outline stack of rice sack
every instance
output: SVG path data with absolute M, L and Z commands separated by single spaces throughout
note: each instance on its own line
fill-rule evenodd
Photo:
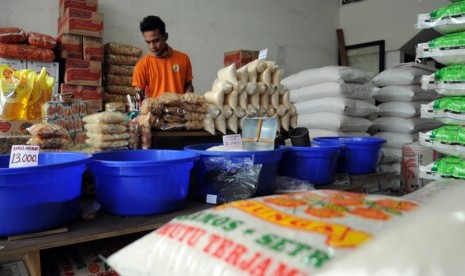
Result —
M 40 150 L 48 150 L 55 151 L 64 149 L 73 142 L 72 141 L 66 129 L 63 128 L 59 125 L 51 123 L 40 123 L 34 124 L 26 129 L 31 135 L 31 137 L 26 143 L 30 145 L 36 145 L 40 147 Z
M 282 84 L 289 90 L 290 96 L 290 100 L 295 104 L 296 110 L 299 115 L 297 126 L 308 128 L 311 138 L 322 136 L 369 136 L 366 132 L 373 122 L 364 117 L 366 117 L 378 111 L 373 100 L 373 87 L 368 83 L 368 79 L 365 73 L 355 68 L 339 66 L 328 66 L 324 67 L 307 69 L 289 76 L 282 80 Z
M 104 44 L 104 51 L 105 55 L 104 64 L 104 96 L 103 100 L 105 104 L 105 110 L 115 110 L 124 112 L 128 103 L 127 95 L 134 96 L 135 92 L 134 88 L 132 85 L 132 77 L 135 65 L 143 54 L 142 50 L 133 46 L 111 42 Z
M 144 98 L 141 109 L 141 115 L 137 117 L 139 123 L 141 143 L 143 149 L 151 148 L 151 129 L 168 130 L 205 130 L 214 135 L 214 123 L 212 118 L 206 111 L 211 108 L 205 105 L 205 97 L 192 93 L 179 94 L 177 93 L 165 92 L 160 97 L 154 98 Z
M 129 140 L 130 136 L 128 132 L 128 119 L 125 113 L 104 111 L 105 112 L 96 113 L 88 115 L 82 119 L 84 123 L 84 127 L 86 131 L 87 138 L 86 142 L 90 147 L 90 151 L 101 151 L 121 149 L 128 149 Z
M 434 89 L 443 97 L 421 106 L 421 117 L 426 118 L 431 118 L 445 124 L 433 130 L 421 133 L 419 141 L 422 145 L 432 148 L 446 156 L 431 163 L 420 167 L 420 177 L 426 179 L 449 183 L 455 181 L 462 183 L 465 179 L 465 126 L 465 2 L 458 2 L 438 9 L 428 14 L 418 14 L 418 28 L 433 28 L 444 35 L 428 42 L 419 44 L 417 48 L 417 55 L 421 58 L 432 58 L 446 66 L 433 74 L 422 76 L 422 86 L 426 89 Z
M 438 94 L 432 90 L 423 90 L 420 84 L 421 76 L 427 74 L 431 74 L 435 69 L 425 65 L 410 63 L 399 64 L 380 73 L 373 80 L 374 84 L 381 88 L 375 94 L 375 98 L 378 103 L 378 118 L 374 120 L 372 127 L 377 132 L 373 136 L 386 139 L 386 143 L 383 146 L 380 162 L 380 171 L 393 171 L 400 175 L 401 166 L 402 150 L 403 145 L 409 144 L 418 140 L 418 132 L 431 129 L 439 125 L 437 121 L 429 119 L 420 118 L 420 109 L 421 105 L 437 98 Z
M 216 106 L 220 112 L 219 116 L 214 116 L 215 129 L 224 134 L 229 130 L 236 134 L 242 127 L 243 123 L 246 118 L 259 117 L 273 117 L 277 118 L 281 129 L 287 131 L 291 128 L 296 127 L 297 119 L 296 107 L 291 104 L 289 93 L 281 84 L 281 79 L 283 72 L 274 61 L 266 61 L 261 59 L 257 59 L 237 69 L 234 63 L 219 70 L 211 90 L 205 93 L 204 95 L 207 102 Z
M 55 58 L 54 49 L 56 45 L 56 39 L 51 36 L 35 32 L 30 32 L 26 33 L 23 29 L 14 27 L 0 27 L 0 58 L 15 59 L 37 61 L 52 62 Z

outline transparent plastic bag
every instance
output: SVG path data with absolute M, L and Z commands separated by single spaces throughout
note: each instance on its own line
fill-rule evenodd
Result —
M 27 119 L 27 105 L 34 86 L 36 74 L 31 70 L 24 69 L 16 71 L 7 65 L 1 64 L 0 67 L 0 117 L 11 120 L 22 120 Z
M 27 130 L 32 136 L 36 136 L 44 138 L 51 137 L 58 137 L 62 136 L 66 134 L 66 130 L 61 127 L 60 125 L 51 123 L 37 123 L 39 124 L 34 124 L 31 126 L 27 128 Z
M 86 123 L 99 123 L 110 124 L 127 122 L 127 116 L 124 114 L 120 112 L 113 112 L 105 111 L 103 112 L 95 113 L 84 117 L 83 120 Z
M 40 48 L 49 49 L 53 50 L 56 46 L 56 39 L 53 37 L 49 35 L 39 33 L 35 32 L 28 32 L 27 35 L 28 44 L 36 46 Z
M 257 190 L 262 164 L 254 164 L 254 157 L 238 157 L 219 156 L 206 158 L 205 157 L 204 162 L 206 170 L 205 181 L 205 186 L 204 188 L 208 194 L 216 195 L 216 202 L 208 202 L 211 203 L 220 204 L 248 198 L 252 197 Z

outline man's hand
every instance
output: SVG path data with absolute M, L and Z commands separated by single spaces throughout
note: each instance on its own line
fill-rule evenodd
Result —
M 189 92 L 193 93 L 194 92 L 194 88 L 191 80 L 189 83 L 188 81 L 185 85 L 184 92 L 187 93 L 185 92 Z

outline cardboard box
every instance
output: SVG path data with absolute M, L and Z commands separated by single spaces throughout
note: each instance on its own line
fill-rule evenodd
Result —
M 58 35 L 67 34 L 73 34 L 89 36 L 102 38 L 103 34 L 103 14 L 97 12 L 86 10 L 74 8 L 67 8 L 63 16 L 60 20 L 58 24 Z
M 82 59 L 83 57 L 83 45 L 82 36 L 78 35 L 68 34 L 63 34 L 57 38 L 57 56 L 60 58 L 69 58 Z
M 232 51 L 224 53 L 224 66 L 227 66 L 233 63 L 235 63 L 237 69 L 258 58 L 259 51 L 249 50 L 234 50 L 236 51 Z
M 17 70 L 27 69 L 27 62 L 26 60 L 22 60 L 10 59 L 0 58 L 0 64 L 5 64 L 9 66 L 16 71 Z
M 83 92 L 83 87 L 82 85 L 78 85 L 66 84 L 62 83 L 61 85 L 60 83 L 60 94 L 65 95 L 71 94 L 72 95 L 74 100 L 81 100 L 83 99 L 83 95 L 82 90 Z
M 43 67 L 45 67 L 47 72 L 47 75 L 55 79 L 55 82 L 58 82 L 59 78 L 59 63 L 57 62 L 46 62 L 32 61 L 28 61 L 27 64 L 27 69 L 28 69 L 32 70 L 38 74 L 39 74 Z
M 69 84 L 81 85 L 96 86 L 102 86 L 102 62 L 96 61 L 83 60 L 75 59 L 66 59 L 65 63 L 64 74 L 64 83 Z
M 98 0 L 60 0 L 59 3 L 59 14 L 62 18 L 66 10 L 66 8 L 77 8 L 85 10 L 93 11 L 97 11 L 98 7 Z
M 83 99 L 87 104 L 87 109 L 89 114 L 95 113 L 103 110 L 103 106 L 102 102 L 103 96 L 103 87 L 96 87 L 86 86 L 88 87 L 83 87 Z
M 99 61 L 103 62 L 104 52 L 103 46 L 101 38 L 83 36 L 83 56 L 84 60 L 88 60 Z
M 41 122 L 40 118 L 39 120 L 0 120 L 0 137 L 24 136 L 29 136 L 29 132 L 25 129 L 27 128 L 34 124 L 39 123 Z

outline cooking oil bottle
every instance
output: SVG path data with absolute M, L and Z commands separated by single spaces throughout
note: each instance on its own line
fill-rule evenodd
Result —
M 4 119 L 13 120 L 22 120 L 27 119 L 27 107 L 28 101 L 34 86 L 35 76 L 36 74 L 31 70 L 25 69 L 16 71 L 10 67 L 4 64 L 0 64 L 0 117 Z

